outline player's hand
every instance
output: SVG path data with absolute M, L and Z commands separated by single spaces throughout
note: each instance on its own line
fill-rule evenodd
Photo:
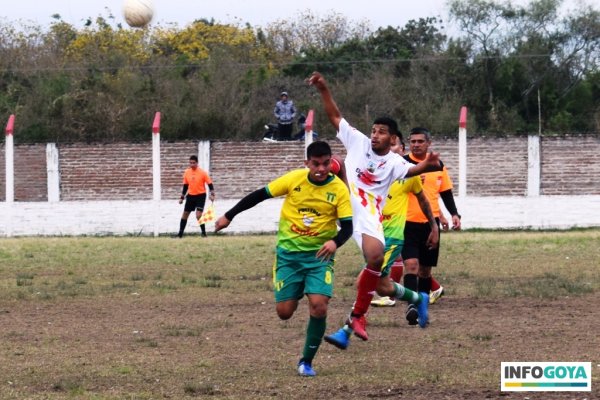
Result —
M 441 227 L 442 225 L 442 230 L 446 232 L 449 230 L 449 223 L 448 221 L 442 213 L 440 213 L 440 218 L 439 216 Z
M 183 202 L 183 200 L 181 197 L 178 202 L 180 204 L 184 203 Z
M 456 231 L 461 230 L 461 220 L 459 216 L 458 215 L 454 215 L 453 217 L 452 215 L 452 229 Z
M 215 199 L 215 193 L 213 192 L 212 191 L 209 195 L 209 199 L 212 201 L 216 200 Z
M 311 75 L 307 80 L 308 84 L 311 85 L 315 86 L 319 91 L 323 90 L 327 88 L 325 79 L 320 73 L 315 71 Z
M 228 219 L 223 215 L 216 220 L 215 225 L 215 232 L 217 232 L 229 226 L 229 225 L 231 221 Z
M 334 254 L 337 249 L 337 246 L 333 240 L 328 240 L 328 241 L 323 244 L 323 245 L 316 254 L 317 258 L 321 259 L 323 261 L 329 261 L 330 259 Z
M 440 161 L 440 153 L 438 152 L 430 152 L 429 154 L 428 152 L 426 159 L 426 163 L 431 167 L 438 168 L 441 166 Z
M 426 244 L 427 248 L 431 250 L 437 248 L 439 244 L 439 231 L 436 226 L 436 229 L 432 229 L 430 233 L 426 242 Z

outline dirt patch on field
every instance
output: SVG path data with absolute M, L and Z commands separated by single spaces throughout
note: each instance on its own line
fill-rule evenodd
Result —
M 1 375 L 0 398 L 176 398 L 191 397 L 214 398 L 329 398 L 484 399 L 599 399 L 600 353 L 599 294 L 549 300 L 514 297 L 495 300 L 445 297 L 431 308 L 431 325 L 425 330 L 408 326 L 404 320 L 404 306 L 371 309 L 368 343 L 353 339 L 350 348 L 344 352 L 323 343 L 314 365 L 320 376 L 312 379 L 296 377 L 295 366 L 303 345 L 307 308 L 304 301 L 291 321 L 279 321 L 274 312 L 271 293 L 266 290 L 262 296 L 229 293 L 215 289 L 208 300 L 198 299 L 194 293 L 146 297 L 143 293 L 99 299 L 65 299 L 58 301 L 18 301 L 0 304 Z M 500 365 L 501 361 L 592 361 L 593 393 L 500 393 Z M 334 299 L 331 304 L 328 333 L 338 328 L 350 305 Z

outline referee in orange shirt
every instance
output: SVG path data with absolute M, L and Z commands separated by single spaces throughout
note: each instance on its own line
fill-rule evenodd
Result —
M 440 245 L 434 248 L 428 248 L 427 241 L 431 228 L 428 220 L 421 210 L 415 196 L 411 193 L 409 197 L 407 220 L 404 233 L 405 237 L 402 252 L 402 257 L 404 261 L 404 286 L 414 291 L 429 293 L 432 289 L 432 268 L 437 265 Z M 446 167 L 442 164 L 442 168 L 438 171 L 427 172 L 420 175 L 424 192 L 431 206 L 433 215 L 439 224 L 440 211 L 439 198 L 443 200 L 445 206 L 452 216 L 452 230 L 461 230 L 461 217 L 457 209 L 452 191 L 453 185 Z M 410 153 L 403 157 L 412 164 L 417 164 L 425 158 L 431 144 L 431 133 L 427 128 L 418 127 L 411 130 L 409 134 Z M 411 326 L 416 324 L 418 316 L 417 310 L 409 306 L 406 313 L 406 318 Z M 438 290 L 430 294 L 430 300 L 439 298 L 443 292 L 443 287 L 439 286 Z
M 176 237 L 182 238 L 187 222 L 190 213 L 195 210 L 197 221 L 201 218 L 206 201 L 206 185 L 210 191 L 209 198 L 213 202 L 215 198 L 214 186 L 211 179 L 206 171 L 198 167 L 198 156 L 192 155 L 189 160 L 190 167 L 186 169 L 183 175 L 183 189 L 179 200 L 179 204 L 186 200 L 183 213 L 180 222 L 179 232 Z M 205 224 L 201 224 L 201 237 L 207 237 Z

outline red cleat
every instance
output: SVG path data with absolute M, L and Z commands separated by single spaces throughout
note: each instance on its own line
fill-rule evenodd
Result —
M 348 324 L 353 331 L 356 336 L 365 341 L 369 340 L 368 339 L 368 335 L 366 329 L 367 322 L 366 317 L 363 315 L 359 317 L 349 317 L 347 324 Z

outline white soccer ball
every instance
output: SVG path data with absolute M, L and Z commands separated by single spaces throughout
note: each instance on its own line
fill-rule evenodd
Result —
M 128 25 L 132 27 L 138 28 L 146 26 L 152 20 L 154 13 L 154 8 L 152 0 L 125 0 L 123 6 L 123 15 Z

